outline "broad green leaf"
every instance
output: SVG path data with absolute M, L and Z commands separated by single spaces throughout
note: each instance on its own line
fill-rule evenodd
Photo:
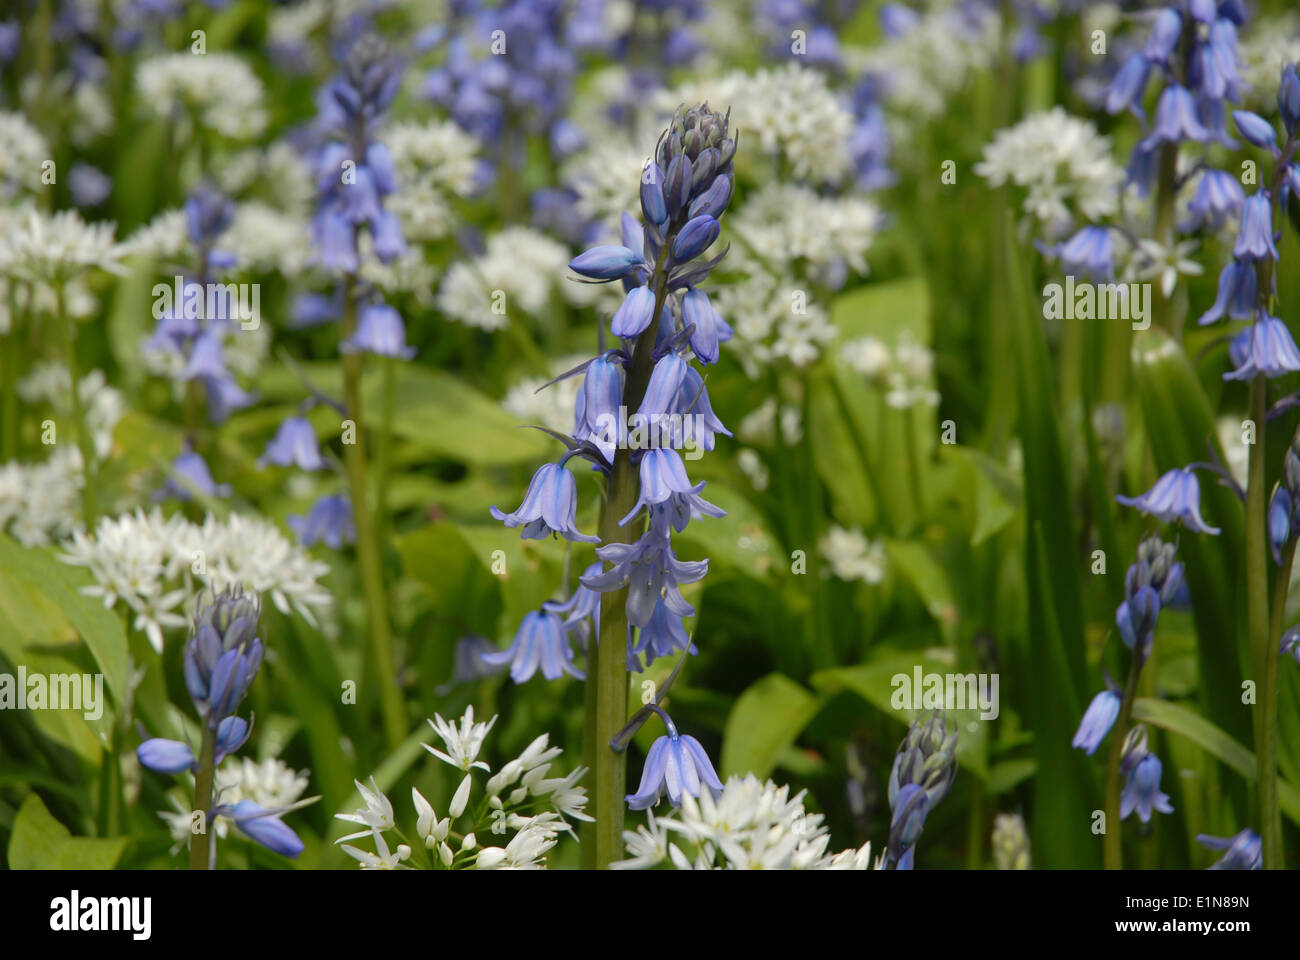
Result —
M 97 838 L 74 837 L 66 827 L 53 817 L 37 794 L 31 792 L 22 805 L 14 822 L 8 850 L 8 862 L 10 869 L 110 870 L 116 866 L 130 841 L 128 837 Z
M 88 571 L 62 563 L 44 548 L 23 548 L 7 537 L 0 535 L 0 576 L 25 585 L 42 595 L 62 612 L 73 632 L 84 641 L 105 675 L 105 682 L 116 702 L 121 703 L 125 687 L 127 656 L 127 640 L 122 621 L 99 601 L 80 592 L 79 587 L 94 582 Z M 68 637 L 52 633 L 39 641 L 44 644 L 55 645 L 68 642 Z
M 752 773 L 761 779 L 770 775 L 784 749 L 794 741 L 820 709 L 822 700 L 782 674 L 773 673 L 752 684 L 738 699 L 727 719 L 724 733 L 720 775 L 724 780 L 733 774 Z
M 1251 782 L 1257 779 L 1256 760 L 1254 754 L 1221 728 L 1198 714 L 1174 702 L 1140 697 L 1133 703 L 1133 717 L 1136 721 L 1149 723 L 1188 739 Z M 1300 791 L 1285 781 L 1279 781 L 1279 801 L 1282 811 L 1294 822 L 1300 824 Z

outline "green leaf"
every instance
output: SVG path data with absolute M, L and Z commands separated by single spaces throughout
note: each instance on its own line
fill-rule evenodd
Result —
M 723 780 L 731 775 L 752 773 L 761 779 L 770 775 L 782 751 L 792 743 L 821 708 L 822 700 L 782 674 L 772 673 L 754 683 L 737 700 L 726 721 L 720 772 Z
M 121 703 L 125 692 L 127 661 L 127 638 L 121 619 L 97 600 L 82 594 L 78 588 L 94 581 L 89 571 L 63 564 L 44 548 L 23 548 L 7 537 L 0 535 L 0 575 L 28 587 L 45 598 L 62 613 L 71 628 L 85 643 L 105 675 L 105 682 L 116 702 Z M 43 645 L 55 645 L 65 642 L 67 638 L 43 629 L 49 634 L 35 639 Z M 24 611 L 16 611 L 21 619 Z
M 129 837 L 96 838 L 74 837 L 66 827 L 53 817 L 37 794 L 31 792 L 21 806 L 14 823 L 8 850 L 9 869 L 111 870 L 116 866 L 130 841 Z
M 947 572 L 924 544 L 913 541 L 885 540 L 889 561 L 899 569 L 921 598 L 931 616 L 938 622 L 946 638 L 951 638 L 958 619 L 958 612 L 950 579 Z
M 1133 717 L 1135 721 L 1149 723 L 1188 739 L 1241 775 L 1248 782 L 1253 783 L 1257 778 L 1256 760 L 1253 753 L 1243 746 L 1228 733 L 1200 715 L 1174 702 L 1140 697 L 1133 703 Z M 1279 802 L 1282 810 L 1293 822 L 1300 823 L 1300 791 L 1286 781 L 1279 781 Z

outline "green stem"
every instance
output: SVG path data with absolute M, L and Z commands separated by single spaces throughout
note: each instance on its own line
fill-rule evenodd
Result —
M 213 801 L 213 792 L 215 773 L 216 731 L 205 724 L 198 769 L 195 780 L 194 811 L 204 813 L 203 832 L 196 834 L 192 832 L 190 840 L 190 870 L 206 870 L 212 867 L 209 854 L 211 848 L 210 835 L 215 826 L 210 820 Z
M 1277 811 L 1276 717 L 1276 694 L 1273 690 L 1270 714 L 1268 670 L 1270 651 L 1276 641 L 1271 639 L 1268 588 L 1268 554 L 1266 518 L 1265 464 L 1266 378 L 1257 375 L 1250 384 L 1250 418 L 1256 426 L 1255 442 L 1250 446 L 1245 521 L 1247 628 L 1259 697 L 1254 723 L 1256 748 L 1258 792 L 1261 818 L 1260 827 L 1266 867 L 1280 866 L 1276 858 L 1281 850 L 1280 830 L 1276 832 L 1271 818 Z
M 376 526 L 382 540 L 387 530 L 388 518 L 387 491 L 391 465 L 392 431 L 392 424 L 395 414 L 395 360 L 391 357 L 381 357 L 383 384 L 383 422 L 380 430 L 376 453 L 377 486 L 376 493 Z
M 354 426 L 354 442 L 344 446 L 356 535 L 356 550 L 377 679 L 386 741 L 391 750 L 399 746 L 406 732 L 403 704 L 394 660 L 386 592 L 383 580 L 379 540 L 370 502 L 367 480 L 365 433 L 362 424 L 361 397 L 362 353 L 358 351 L 343 355 L 344 391 L 345 407 Z M 355 276 L 349 275 L 344 282 L 344 310 L 341 325 L 341 339 L 350 338 L 355 332 L 357 321 L 357 305 L 355 299 Z
M 1277 732 L 1279 645 L 1284 626 L 1286 606 L 1297 540 L 1292 539 L 1284 549 L 1281 564 L 1275 578 L 1270 616 L 1269 638 L 1264 651 L 1265 660 L 1261 677 L 1257 709 L 1262 737 L 1257 743 L 1257 756 L 1261 832 L 1265 869 L 1282 869 L 1285 860 L 1278 788 L 1278 736 Z
M 66 360 L 71 384 L 72 414 L 76 443 L 81 454 L 83 478 L 82 499 L 83 521 L 87 531 L 92 529 L 97 515 L 95 491 L 93 442 L 87 425 L 79 388 L 80 376 L 76 350 L 77 331 L 75 318 L 65 316 L 64 290 L 62 284 L 56 281 L 54 285 L 56 300 L 56 312 L 60 322 L 66 323 Z
M 593 758 L 594 861 L 591 865 L 600 870 L 622 857 L 622 841 L 626 780 L 626 752 L 615 752 L 608 744 L 627 722 L 628 681 L 627 676 L 626 641 L 628 630 L 626 607 L 629 590 L 626 586 L 602 597 L 600 635 L 604 643 L 596 659 L 594 675 L 589 673 L 588 686 L 595 684 L 595 695 L 585 698 L 589 708 L 594 702 L 595 718 L 587 717 L 586 729 L 590 735 L 587 754 Z M 639 473 L 630 460 L 630 449 L 617 448 L 600 517 L 601 544 L 634 543 L 642 533 L 641 521 L 620 526 L 618 521 L 632 510 L 640 496 Z M 655 301 L 651 324 L 638 336 L 624 388 L 623 406 L 633 412 L 641 405 L 653 368 L 652 354 L 660 316 L 668 295 L 666 263 L 670 244 L 665 242 L 659 254 L 654 271 Z
M 18 377 L 20 325 L 15 282 L 10 282 L 8 295 L 10 318 L 10 330 L 0 343 L 0 359 L 3 363 L 3 372 L 0 378 L 0 387 L 3 391 L 2 408 L 0 415 L 0 463 L 14 459 L 18 453 L 19 412 L 16 385 Z
M 1118 716 L 1111 734 L 1111 744 L 1106 773 L 1105 788 L 1105 832 L 1103 836 L 1103 862 L 1106 870 L 1122 870 L 1122 823 L 1120 815 L 1121 785 L 1120 770 L 1133 705 L 1143 664 L 1134 650 Z

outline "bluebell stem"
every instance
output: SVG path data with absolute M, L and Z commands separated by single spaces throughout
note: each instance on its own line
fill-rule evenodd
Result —
M 1129 731 L 1129 723 L 1142 669 L 1149 657 L 1161 608 L 1172 604 L 1184 585 L 1184 567 L 1177 559 L 1177 547 L 1152 534 L 1139 543 L 1135 562 L 1128 568 L 1125 578 L 1125 599 L 1116 610 L 1116 625 L 1122 641 L 1131 653 L 1126 683 L 1119 692 L 1107 676 L 1106 689 L 1093 700 L 1072 743 L 1091 755 L 1110 732 L 1114 731 L 1105 777 L 1105 809 L 1108 819 L 1117 822 L 1125 818 L 1136 806 L 1145 823 L 1153 803 L 1159 810 L 1168 800 L 1158 793 L 1159 761 L 1153 756 L 1135 781 L 1132 771 L 1146 753 L 1146 730 L 1140 726 Z M 1122 861 L 1121 832 L 1117 829 L 1105 833 L 1104 856 L 1106 869 L 1119 869 Z M 1121 788 L 1121 774 L 1129 777 Z
M 141 764 L 159 772 L 175 774 L 189 771 L 195 775 L 194 811 L 204 813 L 206 830 L 191 839 L 190 869 L 207 869 L 212 866 L 208 836 L 213 818 L 220 815 L 229 816 L 249 837 L 286 856 L 296 857 L 303 848 L 295 833 L 277 819 L 283 811 L 253 810 L 249 805 L 214 806 L 213 788 L 216 768 L 225 757 L 242 747 L 251 732 L 251 724 L 235 714 L 258 672 L 265 651 L 261 640 L 256 636 L 261 603 L 255 594 L 247 594 L 238 586 L 215 592 L 206 589 L 197 599 L 191 632 L 184 651 L 184 673 L 187 690 L 202 722 L 202 741 L 198 757 L 187 743 L 159 738 L 147 739 L 136 751 Z
M 1197 532 L 1217 535 L 1221 530 L 1208 526 L 1201 516 L 1200 506 L 1199 482 L 1191 467 L 1174 469 L 1164 474 L 1149 491 L 1135 498 L 1119 495 L 1115 498 L 1121 504 L 1132 507 L 1165 523 L 1180 521 L 1189 529 Z
M 381 39 L 367 32 L 349 42 L 340 75 L 327 84 L 318 98 L 317 130 L 330 140 L 317 157 L 319 202 L 312 225 L 318 262 L 330 271 L 340 275 L 340 346 L 342 351 L 344 416 L 354 424 L 354 441 L 343 445 L 356 537 L 357 558 L 367 622 L 378 679 L 378 696 L 386 742 L 393 749 L 406 734 L 405 706 L 399 685 L 379 542 L 379 527 L 383 520 L 371 502 L 371 484 L 367 476 L 367 439 L 361 405 L 361 377 L 365 352 L 402 356 L 407 349 L 389 313 L 371 314 L 365 331 L 359 326 L 361 249 L 360 238 L 363 229 L 369 233 L 373 255 L 386 264 L 405 253 L 406 245 L 397 215 L 384 207 L 384 199 L 396 189 L 396 176 L 389 150 L 376 138 L 377 129 L 401 86 L 402 69 Z M 384 372 L 391 388 L 391 360 Z
M 624 755 L 608 746 L 627 721 L 627 669 L 638 664 L 640 651 L 658 654 L 680 643 L 680 625 L 668 620 L 695 614 L 678 589 L 705 576 L 708 561 L 678 561 L 670 537 L 695 516 L 718 516 L 722 512 L 698 497 L 699 486 L 691 485 L 676 448 L 697 445 L 711 450 L 716 433 L 727 431 L 710 406 L 703 379 L 690 368 L 691 350 L 704 362 L 716 361 L 716 346 L 731 336 L 700 288 L 722 257 L 703 258 L 720 233 L 720 219 L 730 201 L 736 141 L 728 133 L 728 117 L 704 105 L 679 110 L 662 136 L 638 186 L 643 222 L 624 217 L 621 244 L 597 246 L 572 259 L 570 268 L 588 282 L 622 282 L 626 297 L 611 322 L 621 345 L 588 362 L 575 416 L 575 436 L 563 438 L 570 456 L 587 458 L 607 480 L 597 556 L 609 569 L 589 568 L 580 581 L 587 591 L 612 594 L 600 603 L 598 636 L 619 638 L 614 644 L 588 644 L 587 735 L 588 764 L 594 771 L 595 842 L 583 845 L 587 866 L 602 866 L 622 857 Z M 512 515 L 493 508 L 493 515 L 531 537 L 555 531 L 571 540 L 590 540 L 574 529 L 574 482 L 561 461 L 539 469 L 521 508 Z M 510 657 L 522 675 L 532 675 L 519 638 Z M 555 622 L 544 635 L 553 638 L 562 634 L 558 617 Z M 633 631 L 649 628 L 652 635 L 635 641 Z M 562 670 L 567 660 L 562 654 L 552 661 Z M 649 525 L 638 518 L 644 507 Z
M 927 816 L 946 796 L 956 775 L 955 757 L 958 737 L 957 729 L 948 727 L 943 712 L 937 712 L 924 719 L 918 718 L 910 727 L 896 754 L 888 784 L 888 795 L 892 811 L 890 837 L 886 859 L 886 869 L 911 869 L 915 845 Z
M 1225 851 L 1224 855 L 1207 869 L 1214 870 L 1259 870 L 1262 866 L 1262 838 L 1250 828 L 1246 828 L 1230 838 L 1221 838 L 1205 834 L 1197 834 L 1197 842 L 1211 850 Z
M 689 735 L 680 735 L 669 715 L 656 706 L 653 710 L 663 720 L 668 734 L 656 739 L 647 754 L 639 786 L 635 794 L 626 795 L 627 806 L 635 811 L 653 807 L 666 792 L 672 806 L 679 806 L 683 795 L 700 796 L 703 790 L 708 789 L 716 799 L 723 787 L 706 752 L 697 739 Z

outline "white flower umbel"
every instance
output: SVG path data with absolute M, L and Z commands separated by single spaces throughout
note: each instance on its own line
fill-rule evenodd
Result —
M 386 131 L 384 137 L 398 176 L 399 188 L 388 201 L 402 221 L 404 235 L 408 241 L 432 242 L 449 235 L 456 223 L 452 200 L 468 195 L 474 189 L 480 144 L 475 138 L 450 121 L 433 121 L 425 123 L 406 123 L 395 125 Z
M 0 170 L 0 200 L 11 202 L 20 196 L 35 194 L 42 189 L 43 163 L 54 161 L 44 136 L 20 113 L 0 110 L 0 155 L 6 159 Z
M 261 80 L 241 58 L 229 53 L 211 52 L 200 56 L 184 53 L 165 54 L 140 64 L 136 70 L 136 84 L 140 103 L 159 117 L 177 123 L 182 141 L 192 135 L 194 122 L 206 129 L 236 140 L 253 139 L 262 133 L 268 119 L 263 103 L 265 92 Z
M 983 160 L 975 165 L 975 172 L 997 188 L 1009 182 L 1024 190 L 1023 211 L 1042 227 L 1048 240 L 1059 240 L 1080 221 L 1096 221 L 1116 213 L 1124 171 L 1113 161 L 1110 139 L 1099 134 L 1092 122 L 1072 116 L 1060 106 L 1032 115 L 1017 124 L 999 131 L 984 149 Z
M 120 275 L 127 273 L 120 260 L 125 251 L 114 239 L 114 223 L 85 223 L 76 211 L 64 210 L 50 215 L 29 207 L 8 220 L 0 237 L 0 272 L 13 278 L 37 283 L 64 284 L 91 270 L 99 270 Z
M 562 750 L 550 746 L 546 733 L 534 739 L 521 754 L 476 788 L 475 779 L 491 772 L 487 762 L 478 759 L 485 738 L 495 725 L 496 715 L 486 722 L 476 722 L 471 708 L 454 723 L 437 716 L 429 721 L 447 749 L 425 748 L 442 761 L 465 773 L 448 801 L 436 804 L 412 787 L 416 834 L 425 850 L 403 866 L 439 869 L 490 868 L 541 868 L 561 833 L 573 833 L 567 819 L 592 820 L 585 812 L 587 793 L 577 782 L 588 772 L 582 766 L 563 777 L 549 778 L 545 775 Z M 376 853 L 343 847 L 366 868 L 391 867 L 408 859 L 411 850 L 394 819 L 392 806 L 372 779 L 369 788 L 357 783 L 364 807 L 335 817 L 367 828 L 336 840 L 338 844 L 374 833 Z M 392 854 L 383 834 L 393 830 L 407 851 L 405 855 Z M 438 818 L 437 809 L 446 810 L 446 817 Z
M 573 429 L 575 403 L 583 382 L 581 377 L 571 376 L 545 386 L 550 378 L 531 377 L 520 380 L 511 387 L 502 401 L 502 406 L 521 423 L 541 425 L 564 434 Z M 552 365 L 552 375 L 557 376 L 591 358 L 571 354 Z
M 556 289 L 556 278 L 564 275 L 570 255 L 562 245 L 537 231 L 526 227 L 507 227 L 487 239 L 485 253 L 471 260 L 455 262 L 447 271 L 438 290 L 437 305 L 441 311 L 455 321 L 490 331 L 505 328 L 513 315 L 539 315 Z
M 147 513 L 140 509 L 117 517 L 102 517 L 93 533 L 76 530 L 60 558 L 66 563 L 88 567 L 97 582 L 82 588 L 85 594 L 100 597 L 109 609 L 121 601 L 135 613 L 134 626 L 144 632 L 156 650 L 162 652 L 164 631 L 187 623 L 179 608 L 195 579 L 217 589 L 237 583 L 268 596 L 285 615 L 295 611 L 311 624 L 332 605 L 331 595 L 318 581 L 330 568 L 287 539 L 269 520 L 232 514 L 223 521 L 211 515 L 199 526 L 178 515 L 166 519 L 158 506 Z
M 858 580 L 868 584 L 878 584 L 885 578 L 886 560 L 883 543 L 866 538 L 859 528 L 846 529 L 832 524 L 827 532 L 818 542 L 818 551 L 826 561 L 831 573 L 837 578 L 848 581 Z
M 804 791 L 790 798 L 789 789 L 751 775 L 730 777 L 716 801 L 707 791 L 698 799 L 684 794 L 677 819 L 649 819 L 647 826 L 623 833 L 629 858 L 615 865 L 623 869 L 644 868 L 665 864 L 681 869 L 869 869 L 871 845 L 827 855 L 829 836 L 821 815 L 807 812 L 803 804 Z M 668 841 L 675 834 L 676 842 Z

